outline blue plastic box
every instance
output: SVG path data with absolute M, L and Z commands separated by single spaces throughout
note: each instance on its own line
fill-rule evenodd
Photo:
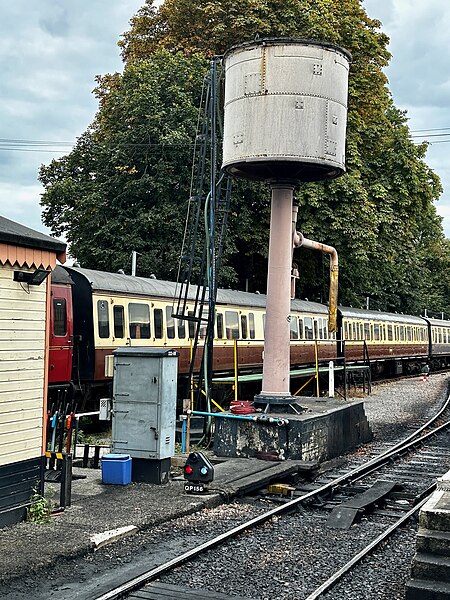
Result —
M 131 483 L 132 459 L 128 454 L 107 454 L 102 456 L 102 481 L 104 484 L 125 485 Z

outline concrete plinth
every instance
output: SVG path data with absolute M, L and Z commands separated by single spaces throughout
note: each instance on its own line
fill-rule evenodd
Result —
M 416 553 L 412 561 L 411 574 L 412 578 L 406 583 L 406 600 L 450 600 L 450 471 L 438 480 L 436 490 L 426 504 L 422 507 L 419 517 L 419 529 L 416 541 Z
M 372 439 L 372 434 L 365 414 L 363 401 L 347 401 L 332 399 L 298 398 L 297 401 L 303 410 L 302 414 L 270 413 L 270 417 L 278 417 L 289 420 L 289 424 L 281 427 L 275 424 L 231 419 L 216 419 L 214 443 L 214 451 L 217 456 L 256 458 L 261 452 L 275 453 L 288 459 L 311 461 L 326 461 Z

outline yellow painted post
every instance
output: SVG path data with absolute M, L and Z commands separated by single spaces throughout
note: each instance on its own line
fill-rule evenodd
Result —
M 316 381 L 316 395 L 319 399 L 320 396 L 319 381 L 319 375 L 318 354 L 318 342 L 319 341 L 315 340 L 315 359 L 316 375 L 315 373 Z
M 191 406 L 191 410 L 194 410 L 194 385 L 193 372 L 193 368 L 190 383 L 190 394 Z M 193 350 L 192 347 L 192 339 L 190 339 L 190 363 L 192 363 Z
M 239 400 L 238 399 L 238 360 L 237 343 L 237 339 L 235 339 L 234 342 L 234 384 L 235 392 L 234 397 L 235 395 L 235 401 Z

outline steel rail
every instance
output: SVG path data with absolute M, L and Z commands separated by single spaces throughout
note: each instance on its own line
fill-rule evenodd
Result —
M 355 468 L 318 488 L 253 518 L 214 538 L 134 578 L 94 599 L 97 600 L 118 600 L 128 594 L 165 573 L 210 549 L 238 535 L 246 530 L 266 522 L 273 517 L 291 511 L 303 502 L 331 491 L 342 483 L 352 481 L 366 474 L 376 466 L 382 466 L 391 458 L 402 450 L 422 442 L 443 429 L 450 426 L 450 421 L 417 438 L 419 434 L 441 416 L 450 403 L 450 394 L 445 403 L 435 416 L 430 419 L 422 426 L 406 438 L 389 449 L 360 466 Z
M 342 577 L 346 573 L 366 556 L 377 546 L 383 541 L 389 537 L 424 505 L 430 498 L 437 485 L 433 484 L 427 491 L 427 496 L 406 513 L 364 548 L 331 576 L 313 592 L 303 600 L 316 600 L 325 592 L 332 588 Z

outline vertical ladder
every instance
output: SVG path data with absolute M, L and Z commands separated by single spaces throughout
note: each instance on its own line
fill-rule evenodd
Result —
M 197 387 L 197 406 L 210 408 L 213 362 L 213 345 L 215 318 L 215 307 L 217 292 L 217 276 L 221 262 L 231 195 L 231 179 L 220 169 L 222 130 L 219 108 L 218 93 L 221 76 L 219 67 L 220 59 L 216 57 L 211 62 L 209 73 L 205 77 L 202 93 L 194 152 L 190 194 L 177 280 L 177 294 L 174 299 L 173 317 L 188 322 L 189 337 L 193 340 L 189 374 L 189 383 L 194 375 L 194 367 L 201 339 L 205 339 Z M 205 400 L 201 400 L 203 392 Z

